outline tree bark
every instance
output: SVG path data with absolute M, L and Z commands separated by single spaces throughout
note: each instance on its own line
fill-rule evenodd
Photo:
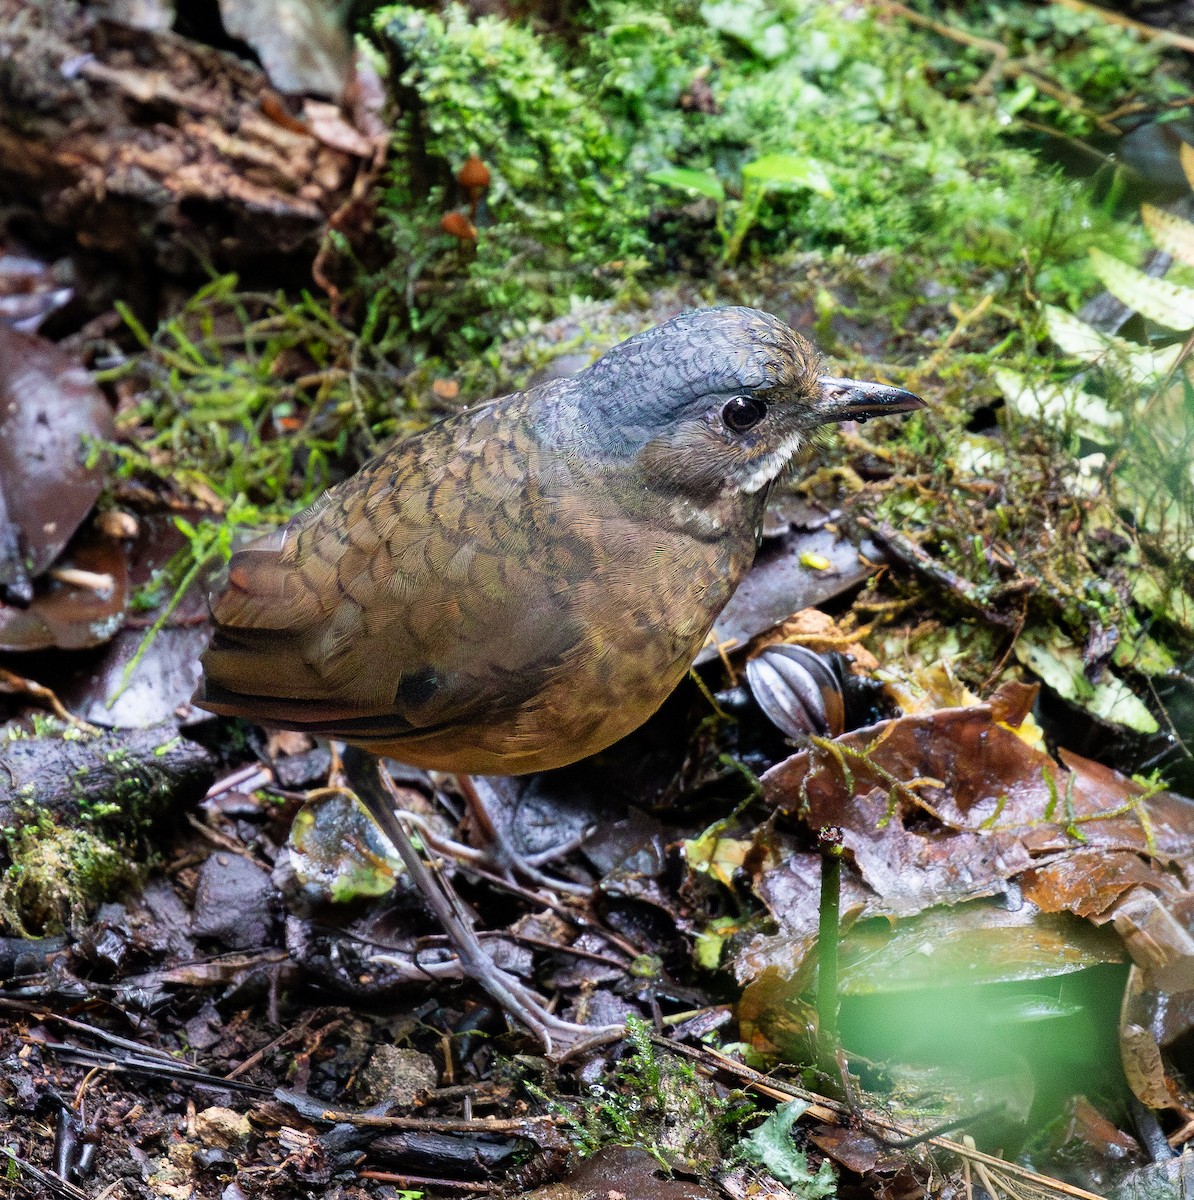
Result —
M 52 230 L 69 233 L 77 245 L 179 276 L 200 269 L 261 266 L 280 256 L 303 255 L 309 262 L 330 216 L 348 200 L 364 159 L 324 143 L 270 86 L 261 69 L 232 55 L 167 32 L 137 30 L 106 21 L 73 0 L 0 0 L 0 195 L 36 205 Z

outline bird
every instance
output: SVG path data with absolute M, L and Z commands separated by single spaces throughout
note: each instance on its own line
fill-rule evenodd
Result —
M 325 737 L 423 769 L 466 775 L 520 775 L 560 767 L 599 752 L 643 724 L 684 678 L 719 614 L 752 564 L 768 498 L 822 425 L 913 412 L 925 403 L 904 388 L 826 376 L 815 346 L 777 317 L 753 308 L 727 306 L 686 311 L 611 348 L 584 370 L 458 412 L 411 436 L 397 440 L 287 523 L 237 550 L 210 601 L 213 630 L 195 703 L 211 712 Z M 401 832 L 375 802 L 369 805 L 392 838 Z

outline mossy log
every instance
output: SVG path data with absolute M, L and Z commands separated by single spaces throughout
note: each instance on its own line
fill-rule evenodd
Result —
M 140 840 L 167 812 L 183 810 L 202 797 L 215 778 L 216 759 L 207 749 L 179 735 L 173 726 L 165 725 L 143 730 L 125 730 L 97 735 L 23 737 L 0 745 L 0 830 L 18 830 L 45 820 L 66 828 L 84 823 L 127 845 Z
M 0 0 L 0 175 L 0 197 L 31 203 L 53 230 L 70 235 L 79 246 L 181 275 L 202 267 L 266 267 L 280 256 L 305 255 L 309 261 L 330 216 L 348 200 L 362 159 L 324 143 L 269 85 L 261 69 L 232 55 L 172 33 L 137 30 L 106 21 L 74 0 Z

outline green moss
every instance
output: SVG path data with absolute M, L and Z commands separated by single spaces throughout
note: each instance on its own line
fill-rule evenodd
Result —
M 689 1064 L 655 1045 L 649 1026 L 632 1016 L 626 1022 L 630 1053 L 609 1076 L 589 1086 L 583 1101 L 574 1105 L 548 1096 L 534 1087 L 530 1090 L 566 1123 L 568 1135 L 583 1157 L 609 1145 L 637 1146 L 649 1152 L 666 1168 L 701 1173 L 712 1171 L 726 1158 L 741 1122 L 753 1112 L 753 1105 L 740 1092 L 721 1097 Z
M 1034 82 L 1033 74 L 1020 75 L 1007 71 L 992 71 L 993 56 L 984 50 L 941 39 L 937 66 L 959 93 L 975 87 L 985 77 L 992 79 L 992 95 L 1007 116 L 1021 114 L 1066 133 L 1083 137 L 1098 131 L 1097 115 L 1130 98 L 1154 103 L 1186 93 L 1179 80 L 1165 73 L 1163 47 L 1159 42 L 1144 40 L 1091 11 L 1077 11 L 1063 6 L 1017 2 L 993 5 L 970 0 L 957 6 L 949 17 L 957 27 L 979 37 L 1004 44 L 1010 60 L 1029 64 L 1037 77 L 1061 90 L 1061 96 Z M 940 6 L 921 2 L 917 7 L 930 16 L 940 17 Z
M 749 221 L 748 254 L 771 256 L 785 249 L 921 252 L 950 268 L 980 266 L 988 277 L 1029 267 L 1038 296 L 1067 297 L 1092 282 L 1083 251 L 1091 243 L 1125 246 L 1132 236 L 1091 203 L 1081 183 L 1066 180 L 1008 135 L 1025 133 L 1013 116 L 1046 95 L 1007 71 L 980 94 L 970 94 L 957 70 L 942 80 L 940 37 L 916 25 L 794 0 L 777 6 L 671 3 L 649 7 L 627 0 L 597 0 L 584 11 L 580 38 L 533 34 L 526 26 L 488 17 L 471 23 L 462 8 L 451 5 L 442 17 L 402 4 L 380 10 L 375 27 L 395 58 L 396 91 L 403 112 L 382 224 L 397 259 L 376 285 L 403 294 L 412 331 L 474 350 L 587 297 L 610 295 L 682 261 L 706 272 L 724 249 L 726 233 L 753 198 L 743 196 L 743 169 L 764 156 L 780 154 L 805 163 L 827 186 L 772 189 Z M 1110 103 L 1136 88 L 1157 63 L 1157 50 L 1095 20 L 1059 18 L 1035 51 L 1038 74 L 1056 64 L 1078 107 Z M 470 153 L 482 156 L 493 179 L 477 218 L 475 245 L 441 234 L 439 218 L 468 202 L 454 175 Z M 1001 26 L 1018 47 L 1038 35 L 1028 6 L 1015 6 Z M 664 168 L 683 168 L 711 181 L 702 194 L 729 196 L 721 205 L 685 192 L 682 177 Z M 1164 94 L 1170 89 L 1163 78 L 1149 89 Z
M 106 842 L 90 830 L 61 828 L 44 817 L 18 828 L 0 831 L 10 865 L 0 875 L 0 923 L 21 937 L 59 933 L 81 922 L 94 906 L 119 894 L 139 880 L 140 872 L 124 849 Z
M 412 329 L 433 335 L 457 329 L 466 343 L 479 348 L 510 328 L 508 317 L 552 316 L 572 290 L 576 270 L 596 270 L 611 260 L 640 254 L 646 245 L 644 225 L 647 211 L 642 189 L 629 189 L 623 147 L 589 97 L 590 75 L 566 65 L 556 45 L 524 27 L 487 16 L 471 22 L 463 8 L 452 4 L 440 15 L 399 4 L 379 11 L 375 22 L 394 57 L 396 91 L 403 114 L 395 136 L 397 166 L 384 199 L 385 232 L 398 256 Z M 442 214 L 466 207 L 468 198 L 453 179 L 467 158 L 475 153 L 486 163 L 492 177 L 478 221 L 483 231 L 474 245 L 462 244 L 438 228 Z

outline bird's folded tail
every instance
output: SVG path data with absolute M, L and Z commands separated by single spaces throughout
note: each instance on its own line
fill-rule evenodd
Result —
M 346 725 L 345 733 L 359 722 L 375 724 L 382 712 L 354 711 L 341 686 L 326 674 L 326 656 L 319 653 L 336 608 L 327 609 L 311 577 L 311 566 L 302 562 L 290 540 L 297 535 L 290 525 L 252 542 L 232 555 L 225 578 L 208 599 L 214 635 L 202 658 L 203 676 L 193 702 L 220 715 L 238 715 L 266 724 L 331 733 Z M 320 559 L 313 565 L 325 571 L 336 568 Z M 325 663 L 325 671 L 315 667 L 316 662 Z

